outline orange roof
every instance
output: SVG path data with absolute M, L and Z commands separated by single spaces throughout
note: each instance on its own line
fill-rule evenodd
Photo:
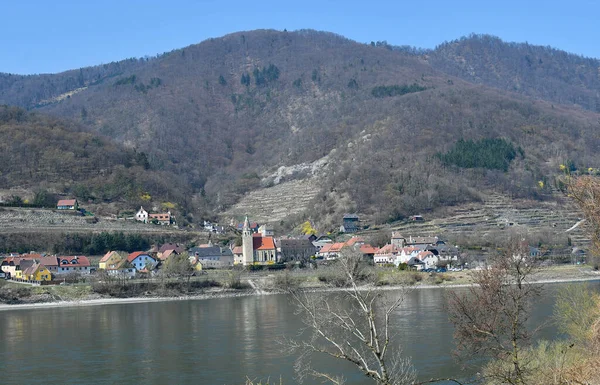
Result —
M 329 251 L 330 252 L 338 252 L 342 250 L 342 248 L 347 244 L 343 243 L 333 243 Z
M 328 243 L 324 245 L 323 246 L 320 250 L 321 253 L 329 252 L 331 248 L 333 245 L 333 243 Z
M 378 253 L 378 248 L 372 246 L 368 244 L 365 244 L 360 246 L 360 251 L 364 254 L 375 254 L 377 251 Z
M 422 260 L 429 256 L 430 255 L 435 255 L 430 251 L 423 251 L 417 254 L 417 258 L 420 260 Z
M 259 236 L 257 237 L 253 237 L 253 249 L 256 250 L 272 250 L 276 249 L 274 239 L 273 237 L 265 237 Z
M 391 244 L 387 244 L 381 248 L 376 252 L 379 254 L 391 254 L 399 252 L 401 250 L 395 245 Z
M 353 246 L 357 243 L 360 242 L 364 242 L 364 240 L 360 237 L 351 237 L 346 243 L 347 246 Z
M 243 254 L 243 250 L 242 246 L 238 246 L 234 247 L 232 251 L 234 255 L 235 254 Z
M 136 251 L 138 252 L 133 252 L 128 255 L 127 259 L 130 263 L 131 262 L 136 258 L 141 255 L 149 255 L 148 253 L 141 251 Z
M 117 253 L 114 251 L 108 251 L 101 259 L 99 262 L 107 262 L 113 254 L 113 253 Z
M 169 258 L 172 254 L 178 254 L 176 250 L 174 249 L 170 249 L 158 254 L 160 259 L 164 261 L 165 260 Z
M 74 199 L 71 199 L 67 200 L 59 200 L 57 204 L 57 206 L 73 206 L 76 204 L 76 200 Z

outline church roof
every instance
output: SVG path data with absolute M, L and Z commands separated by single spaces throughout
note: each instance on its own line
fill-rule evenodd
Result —
M 253 249 L 256 250 L 274 250 L 276 249 L 274 239 L 273 237 L 268 237 L 256 236 L 252 238 L 253 240 Z

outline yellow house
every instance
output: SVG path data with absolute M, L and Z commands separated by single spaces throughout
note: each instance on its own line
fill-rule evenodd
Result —
M 99 269 L 101 269 L 105 270 L 110 267 L 113 267 L 119 264 L 124 258 L 119 252 L 115 251 L 108 251 L 99 262 Z
M 22 273 L 22 279 L 29 281 L 50 281 L 52 278 L 50 271 L 43 265 L 39 263 L 35 263 L 26 269 Z
M 193 267 L 195 271 L 202 271 L 202 264 L 196 256 L 190 256 L 188 260 Z

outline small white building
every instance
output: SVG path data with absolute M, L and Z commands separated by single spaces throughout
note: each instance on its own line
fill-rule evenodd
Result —
M 148 223 L 148 220 L 149 216 L 148 212 L 143 209 L 143 207 L 140 207 L 140 208 L 136 214 L 135 217 L 136 220 L 144 223 Z

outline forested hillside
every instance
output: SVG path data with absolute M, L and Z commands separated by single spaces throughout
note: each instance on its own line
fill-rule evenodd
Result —
M 600 112 L 600 60 L 571 54 L 552 47 L 537 46 L 524 43 L 508 43 L 490 35 L 472 35 L 467 37 L 441 44 L 428 54 L 428 61 L 435 68 L 468 81 L 494 87 L 561 104 L 580 106 L 591 111 Z
M 117 203 L 116 208 L 134 209 L 138 204 L 146 203 L 152 196 L 157 203 L 172 198 L 179 202 L 185 202 L 185 194 L 189 192 L 178 177 L 161 171 L 152 170 L 144 153 L 123 147 L 110 139 L 87 131 L 80 125 L 66 120 L 28 112 L 20 108 L 0 106 L 0 189 L 7 189 L 16 187 L 62 195 L 79 197 L 85 207 L 86 202 L 97 203 Z
M 339 212 L 356 210 L 382 223 L 440 207 L 480 199 L 482 193 L 493 190 L 536 199 L 550 199 L 561 163 L 582 170 L 599 167 L 597 127 L 600 116 L 592 107 L 598 87 L 590 72 L 594 61 L 539 47 L 526 48 L 480 37 L 445 44 L 430 52 L 396 50 L 381 44 L 360 44 L 334 34 L 311 31 L 283 32 L 263 30 L 237 33 L 181 49 L 147 60 L 131 60 L 54 75 L 28 76 L 0 75 L 0 103 L 12 104 L 69 119 L 122 145 L 130 161 L 114 158 L 125 178 L 133 191 L 162 196 L 197 211 L 199 199 L 220 213 L 248 192 L 292 179 L 312 178 L 318 193 L 308 212 L 314 219 L 325 218 L 329 226 Z M 319 172 L 298 171 L 281 178 L 272 177 L 281 167 L 309 169 L 311 164 L 319 165 Z M 120 197 L 94 188 L 95 194 L 108 201 Z M 161 175 L 153 183 L 141 179 Z M 501 59 L 510 50 L 512 59 Z M 486 144 L 481 151 L 476 143 Z M 21 177 L 6 183 L 17 183 Z

